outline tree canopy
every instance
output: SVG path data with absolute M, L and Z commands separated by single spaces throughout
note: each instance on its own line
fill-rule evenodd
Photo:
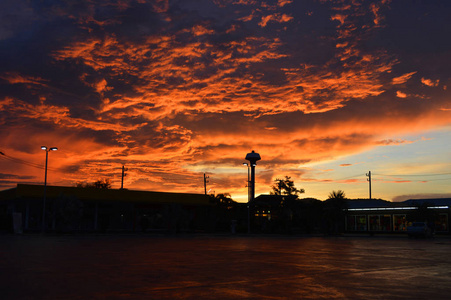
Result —
M 111 183 L 110 179 L 106 179 L 100 179 L 92 183 L 80 182 L 79 182 L 75 185 L 80 188 L 89 188 L 106 189 L 110 189 L 111 187 Z
M 297 189 L 294 184 L 294 182 L 295 181 L 291 180 L 291 177 L 286 175 L 284 179 L 278 179 L 280 178 L 275 179 L 274 184 L 270 193 L 272 195 L 298 195 L 305 192 L 305 190 L 303 189 Z
M 233 208 L 236 204 L 236 202 L 232 199 L 230 194 L 228 193 L 224 193 L 222 194 L 217 194 L 216 196 L 212 197 L 213 200 L 218 206 L 228 208 L 226 209 L 230 209 Z
M 346 195 L 345 195 L 344 191 L 340 190 L 336 191 L 335 190 L 333 191 L 329 194 L 328 199 L 346 199 Z

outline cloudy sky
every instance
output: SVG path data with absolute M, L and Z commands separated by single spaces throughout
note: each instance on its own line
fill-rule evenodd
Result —
M 2 190 L 20 183 L 43 184 L 45 155 L 39 146 L 58 147 L 58 151 L 49 153 L 48 182 L 52 185 L 74 186 L 78 182 L 91 182 L 103 178 L 110 178 L 115 189 L 121 186 L 121 166 L 127 167 L 124 187 L 139 190 L 204 193 L 203 174 L 209 175 L 207 188 L 212 193 L 230 193 L 236 201 L 247 201 L 245 155 L 253 149 L 263 157 L 257 167 L 256 194 L 268 193 L 273 180 L 286 175 L 307 192 L 302 196 L 325 199 L 332 190 L 343 189 L 349 198 L 368 197 L 367 171 L 372 171 L 372 197 L 395 201 L 414 196 L 442 196 L 451 194 L 451 22 L 449 18 L 451 1 L 417 0 L 396 1 L 324 0 L 135 0 L 71 0 L 49 1 L 3 0 L 0 5 L 0 177 Z

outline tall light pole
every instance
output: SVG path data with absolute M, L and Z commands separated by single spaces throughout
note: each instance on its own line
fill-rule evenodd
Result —
M 41 149 L 45 151 L 46 151 L 45 171 L 45 173 L 44 190 L 43 207 L 42 226 L 42 232 L 45 232 L 45 220 L 46 202 L 46 194 L 47 176 L 47 171 L 48 159 L 48 155 L 49 151 L 54 151 L 58 150 L 57 147 L 51 147 L 49 148 L 45 146 L 41 146 Z
M 247 210 L 248 214 L 247 218 L 248 228 L 248 235 L 250 232 L 250 167 L 248 163 L 243 163 L 243 165 L 247 166 L 248 172 L 247 184 L 248 192 L 248 199 Z
M 251 168 L 251 173 L 250 184 L 251 182 L 250 189 L 250 199 L 251 203 L 254 199 L 255 193 L 255 172 L 256 162 L 261 159 L 260 155 L 253 150 L 252 151 L 252 152 L 247 154 L 245 159 L 248 160 Z
M 255 194 L 255 172 L 256 162 L 261 159 L 260 155 L 253 150 L 252 151 L 252 152 L 247 154 L 245 158 L 245 159 L 249 161 L 248 167 L 251 169 L 250 180 L 248 180 L 249 190 L 249 194 L 248 209 L 253 202 Z M 250 230 L 250 226 L 248 229 Z

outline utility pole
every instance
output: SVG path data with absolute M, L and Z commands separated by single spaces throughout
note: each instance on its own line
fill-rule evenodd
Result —
M 369 197 L 370 201 L 372 199 L 371 190 L 371 171 L 370 171 L 365 175 L 369 178 L 367 180 L 369 183 Z
M 121 189 L 123 189 L 124 179 L 125 175 L 126 176 L 125 172 L 126 170 L 124 164 L 122 167 L 122 174 L 121 185 Z
M 204 173 L 204 191 L 206 196 L 207 194 L 207 189 L 206 185 L 208 182 L 208 180 L 206 180 L 210 177 L 205 175 L 207 174 Z

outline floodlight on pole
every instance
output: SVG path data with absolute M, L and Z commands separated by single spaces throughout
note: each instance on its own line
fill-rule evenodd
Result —
M 255 193 L 255 172 L 256 162 L 261 159 L 260 155 L 253 150 L 252 151 L 252 152 L 247 154 L 245 159 L 248 160 L 251 168 L 250 188 L 250 201 L 251 203 L 254 199 Z
M 42 226 L 42 232 L 45 232 L 45 220 L 46 202 L 46 195 L 47 177 L 47 171 L 48 159 L 48 155 L 49 151 L 55 151 L 59 149 L 56 147 L 52 147 L 48 148 L 47 146 L 41 146 L 41 149 L 45 151 L 46 151 L 45 171 L 45 173 L 44 190 L 43 205 Z
M 253 203 L 254 198 L 255 194 L 255 172 L 256 162 L 261 159 L 260 155 L 253 150 L 252 151 L 252 152 L 247 154 L 245 158 L 245 159 L 249 161 L 249 164 L 245 163 L 248 167 L 248 233 L 250 233 L 250 207 Z M 251 172 L 249 179 L 249 167 Z

